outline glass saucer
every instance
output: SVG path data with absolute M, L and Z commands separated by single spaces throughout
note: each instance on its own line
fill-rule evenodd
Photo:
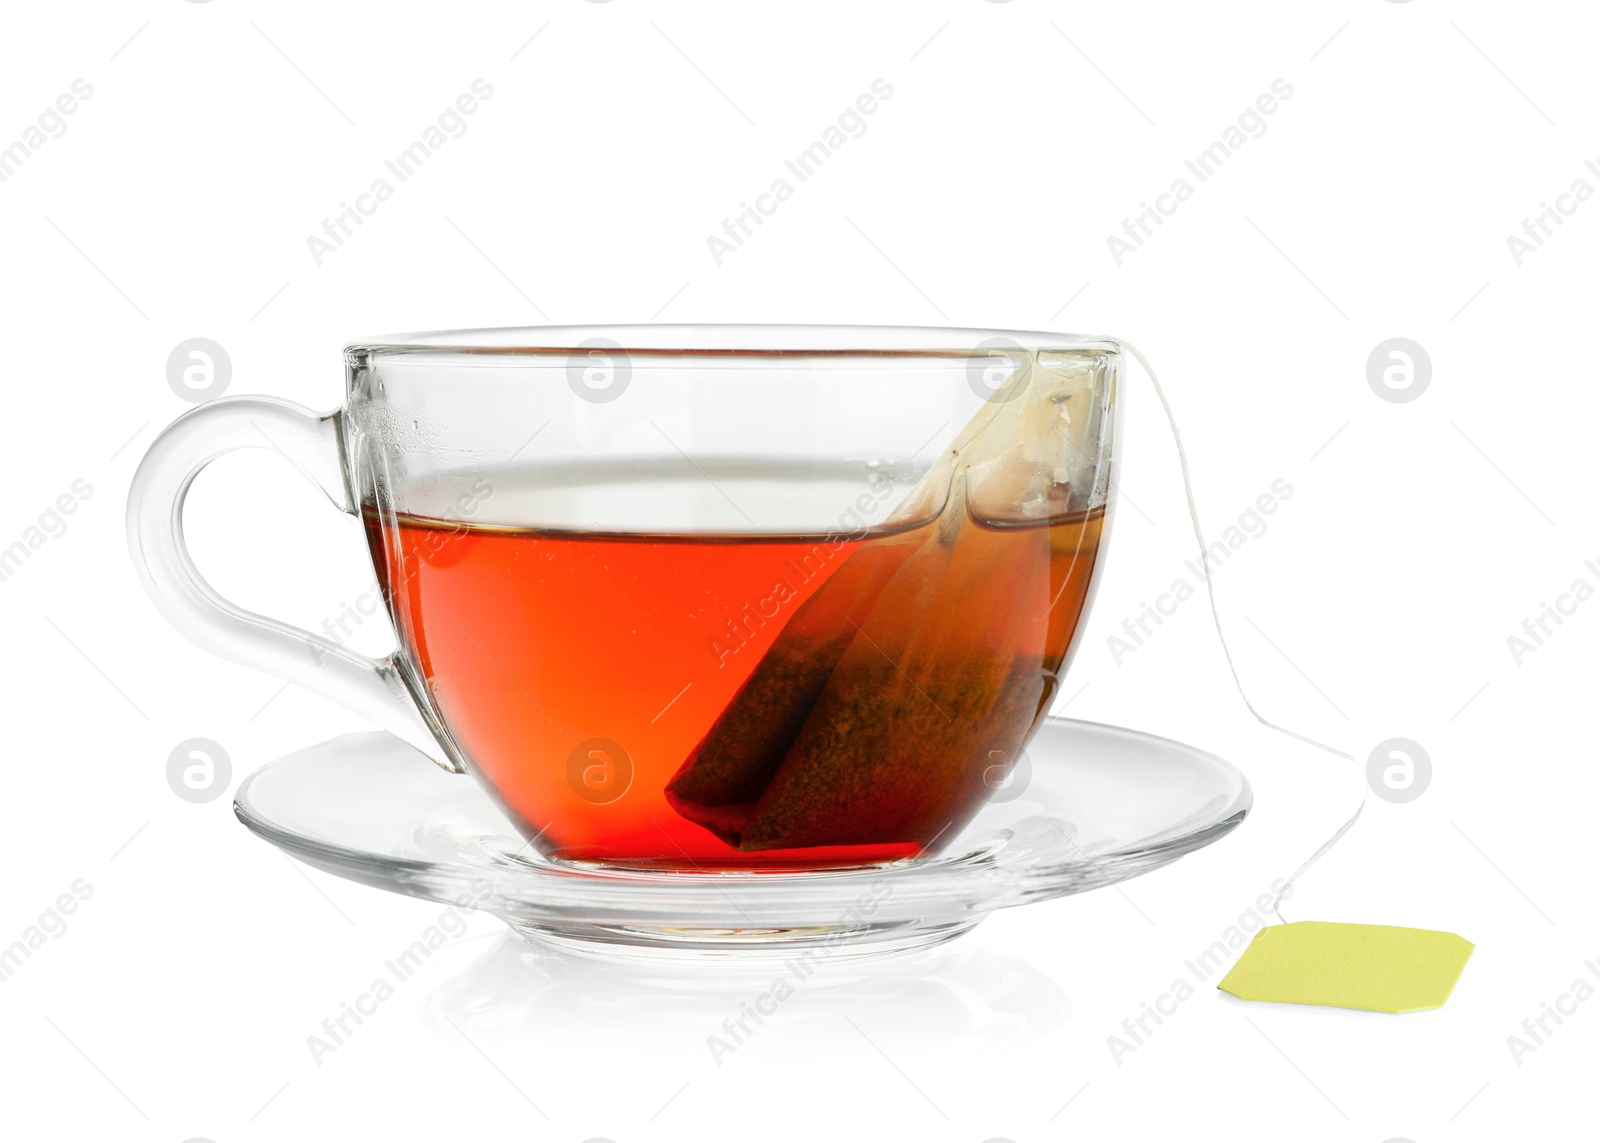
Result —
M 1246 777 L 1226 761 L 1181 743 L 1126 729 L 1069 719 L 1046 719 L 1007 785 L 938 856 L 868 867 L 820 872 L 657 872 L 549 861 L 533 850 L 485 793 L 467 777 L 448 774 L 388 733 L 349 734 L 284 757 L 251 774 L 236 792 L 235 813 L 249 829 L 307 864 L 355 881 L 433 901 L 470 899 L 532 942 L 590 956 L 669 959 L 725 957 L 785 960 L 818 955 L 873 955 L 933 946 L 970 930 L 991 911 L 1099 888 L 1152 871 L 1220 838 L 1244 820 L 1253 799 Z

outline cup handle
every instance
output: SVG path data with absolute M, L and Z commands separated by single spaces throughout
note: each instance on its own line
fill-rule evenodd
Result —
M 452 772 L 461 771 L 436 739 L 407 688 L 394 654 L 378 660 L 352 651 L 314 633 L 250 612 L 224 599 L 202 577 L 192 561 L 184 539 L 182 509 L 189 488 L 200 471 L 219 456 L 243 448 L 271 448 L 284 456 L 346 513 L 356 511 L 341 458 L 338 412 L 322 415 L 279 399 L 240 397 L 213 401 L 184 414 L 156 438 L 132 480 L 127 511 L 128 538 L 133 561 L 146 589 L 161 613 L 185 636 L 211 652 L 311 689 L 360 713 Z

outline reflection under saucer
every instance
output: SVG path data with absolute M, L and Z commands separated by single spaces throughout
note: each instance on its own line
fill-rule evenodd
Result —
M 757 1035 L 808 1045 L 814 1040 L 836 1042 L 841 1018 L 856 1022 L 890 1053 L 967 1055 L 1004 1050 L 1047 1034 L 1065 1023 L 1073 1009 L 1068 995 L 1031 965 L 976 939 L 887 960 L 798 955 L 788 962 L 748 965 L 736 959 L 701 965 L 603 962 L 529 944 L 509 934 L 494 940 L 465 968 L 434 990 L 426 1002 L 427 1016 L 447 1021 L 471 1039 L 545 1038 L 559 1028 L 563 1052 L 615 1048 L 621 1038 L 707 1052 L 707 1062 L 718 1062 Z

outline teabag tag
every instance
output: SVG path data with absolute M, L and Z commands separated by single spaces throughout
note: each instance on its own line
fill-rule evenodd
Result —
M 1397 1014 L 1443 1007 L 1475 947 L 1456 934 L 1402 927 L 1304 921 L 1269 926 L 1257 932 L 1251 944 L 1217 986 L 1239 999 L 1339 1007 Z
M 1401 927 L 1307 921 L 1284 923 L 1279 906 L 1296 881 L 1352 829 L 1366 805 L 1366 786 L 1356 811 L 1283 883 L 1270 907 L 1281 923 L 1263 928 L 1217 987 L 1242 999 L 1331 1006 L 1395 1013 L 1441 1007 L 1448 998 L 1475 946 L 1455 934 Z M 1235 687 L 1250 714 L 1266 727 L 1353 762 L 1353 755 L 1264 718 L 1245 692 L 1222 628 L 1203 531 L 1199 521 L 1186 457 L 1176 421 L 1156 373 L 1138 348 L 1122 343 L 1147 374 L 1166 417 L 1176 447 L 1190 520 L 1200 552 L 1200 561 L 1214 625 Z

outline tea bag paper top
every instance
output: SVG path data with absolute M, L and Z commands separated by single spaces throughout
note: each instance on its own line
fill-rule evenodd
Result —
M 1241 999 L 1339 1007 L 1398 1014 L 1442 1007 L 1447 1001 L 1475 946 L 1453 933 L 1402 927 L 1303 921 L 1263 928 L 1217 987 Z

